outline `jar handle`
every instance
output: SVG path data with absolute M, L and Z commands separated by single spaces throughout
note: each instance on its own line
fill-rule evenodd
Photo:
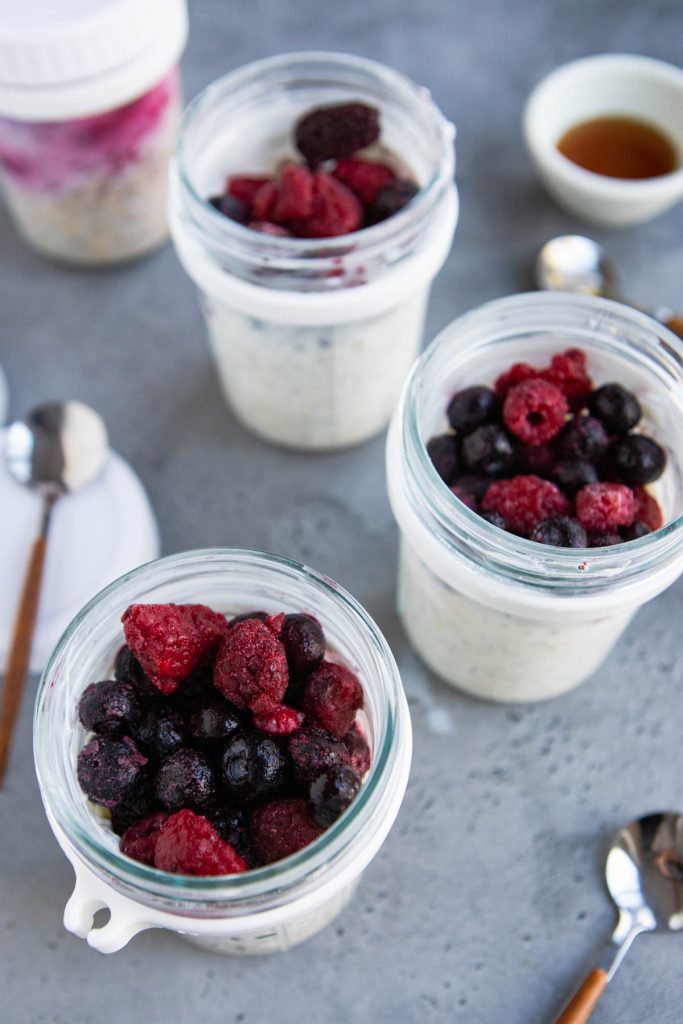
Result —
M 104 954 L 120 951 L 137 933 L 155 926 L 153 922 L 140 917 L 140 905 L 106 887 L 89 872 L 85 872 L 74 864 L 76 880 L 73 892 L 65 907 L 63 922 L 66 929 L 81 938 L 85 938 L 90 946 Z M 93 927 L 95 914 L 104 908 L 111 914 L 108 922 L 100 927 Z

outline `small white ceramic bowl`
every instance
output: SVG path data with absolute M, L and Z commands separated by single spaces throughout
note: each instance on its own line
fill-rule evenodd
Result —
M 644 222 L 667 210 L 683 198 L 683 69 L 643 56 L 617 54 L 588 57 L 562 66 L 541 80 L 529 97 L 523 113 L 523 129 L 525 141 L 547 191 L 566 210 L 586 220 L 603 225 L 618 227 Z M 565 132 L 576 124 L 598 117 L 611 115 L 624 116 L 647 121 L 665 132 L 679 150 L 679 167 L 671 173 L 650 179 L 628 180 L 608 177 L 581 168 L 560 153 L 557 144 Z

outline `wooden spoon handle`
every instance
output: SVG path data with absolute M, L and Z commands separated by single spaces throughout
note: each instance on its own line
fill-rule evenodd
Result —
M 578 990 L 555 1022 L 555 1024 L 584 1024 L 589 1019 L 607 984 L 608 979 L 607 972 L 601 969 L 595 969 L 589 973 Z
M 665 320 L 665 326 L 666 326 L 675 333 L 683 337 L 683 315 L 673 315 Z
M 30 658 L 33 637 L 39 601 L 47 541 L 46 528 L 35 541 L 28 566 L 17 614 L 4 683 L 0 713 L 0 787 L 3 782 L 10 749 L 14 725 L 20 705 Z

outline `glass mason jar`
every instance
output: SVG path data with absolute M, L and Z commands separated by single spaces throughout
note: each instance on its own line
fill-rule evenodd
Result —
M 190 105 L 183 120 L 176 157 L 172 165 L 171 231 L 180 261 L 197 286 L 215 361 L 226 399 L 245 426 L 269 441 L 297 449 L 328 450 L 349 446 L 373 436 L 387 425 L 404 379 L 420 347 L 430 286 L 449 252 L 457 218 L 457 195 L 454 184 L 453 130 L 427 94 L 398 73 L 372 61 L 338 54 L 306 53 L 281 56 L 253 63 L 212 84 Z M 401 212 L 377 225 L 331 239 L 282 238 L 256 232 L 221 215 L 206 198 L 221 191 L 229 174 L 270 174 L 284 158 L 297 159 L 291 136 L 297 119 L 312 107 L 358 99 L 381 110 L 383 143 L 397 160 L 409 167 L 422 190 Z
M 630 308 L 602 299 L 553 293 L 534 293 L 493 301 L 451 323 L 429 347 L 413 369 L 390 427 L 387 451 L 387 474 L 390 499 L 401 533 L 398 590 L 398 609 L 413 647 L 433 671 L 445 681 L 478 697 L 503 701 L 533 701 L 552 697 L 574 688 L 598 668 L 641 605 L 663 591 L 683 572 L 683 483 L 680 458 L 683 451 L 683 342 L 659 323 Z M 665 527 L 638 540 L 598 549 L 566 549 L 542 545 L 495 528 L 454 497 L 437 475 L 425 450 L 427 439 L 447 429 L 446 406 L 455 390 L 492 381 L 517 360 L 541 365 L 567 347 L 580 347 L 587 353 L 589 372 L 597 384 L 616 380 L 637 394 L 643 408 L 642 431 L 656 438 L 669 454 L 666 471 L 652 488 L 664 511 Z
M 407 783 L 411 753 L 410 719 L 397 667 L 386 641 L 362 607 L 339 586 L 299 564 L 276 556 L 241 550 L 215 549 L 174 555 L 134 570 L 97 595 L 73 621 L 55 650 L 39 687 L 34 718 L 34 747 L 39 784 L 50 825 L 76 873 L 75 890 L 65 909 L 64 926 L 101 952 L 117 951 L 142 929 L 162 928 L 177 932 L 198 945 L 222 953 L 253 954 L 284 950 L 316 934 L 346 905 L 364 868 L 379 850 L 399 810 Z M 323 624 L 329 644 L 357 671 L 365 690 L 363 729 L 373 752 L 373 764 L 356 799 L 339 820 L 311 845 L 282 861 L 238 875 L 206 878 L 169 874 L 131 860 L 119 852 L 118 840 L 105 821 L 97 816 L 78 785 L 75 760 L 86 736 L 76 714 L 79 695 L 90 681 L 107 677 L 122 641 L 121 614 L 131 602 L 200 602 L 230 613 L 261 607 L 274 611 L 314 610 Z M 102 928 L 93 928 L 94 913 L 106 906 L 111 918 Z
M 130 260 L 157 248 L 168 236 L 167 205 L 168 164 L 174 147 L 182 106 L 180 75 L 177 65 L 187 37 L 187 0 L 168 0 L 161 19 L 157 0 L 84 0 L 77 7 L 41 0 L 36 3 L 0 14 L 0 181 L 9 212 L 23 238 L 44 255 L 65 263 L 96 266 Z

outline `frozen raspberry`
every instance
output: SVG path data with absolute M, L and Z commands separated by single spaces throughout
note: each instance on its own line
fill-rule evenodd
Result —
M 261 862 L 268 864 L 289 856 L 313 842 L 324 830 L 311 819 L 305 800 L 297 798 L 276 800 L 255 809 L 251 817 L 252 838 L 256 852 Z
M 590 533 L 600 533 L 613 531 L 622 526 L 628 526 L 633 522 L 636 509 L 636 500 L 632 490 L 623 484 L 607 483 L 598 483 L 586 486 L 576 495 L 576 515 L 582 526 Z
M 498 512 L 508 524 L 508 529 L 515 533 L 528 535 L 537 523 L 554 516 L 567 514 L 569 510 L 569 503 L 566 497 L 557 486 L 534 475 L 520 475 L 510 479 L 497 481 L 491 484 L 482 503 L 482 510 Z
M 347 158 L 339 161 L 333 173 L 335 177 L 351 190 L 358 198 L 364 206 L 368 206 L 376 200 L 379 193 L 384 187 L 393 183 L 396 176 L 393 170 L 385 164 L 366 161 L 358 159 Z
M 265 733 L 273 735 L 288 736 L 300 729 L 303 724 L 304 713 L 283 704 L 270 711 L 254 715 L 254 723 L 255 727 Z
M 659 478 L 664 470 L 666 462 L 666 455 L 663 449 L 652 439 L 644 435 L 634 434 L 619 439 L 611 446 L 609 454 L 610 465 L 621 480 L 630 486 L 647 484 Z
M 200 744 L 205 743 L 211 743 L 223 740 L 239 729 L 242 724 L 234 707 L 218 697 L 205 701 L 194 710 L 189 723 L 190 732 L 194 740 Z
M 272 179 L 268 177 L 259 177 L 233 176 L 227 180 L 227 193 L 248 207 L 252 206 L 256 194 L 261 187 Z
M 155 686 L 164 694 L 172 694 L 190 673 L 215 650 L 228 627 L 225 617 L 202 605 L 150 604 L 136 604 L 129 607 L 123 615 L 124 633 L 129 647 Z
M 349 764 L 358 774 L 362 778 L 370 768 L 372 760 L 370 748 L 366 740 L 359 730 L 357 725 L 356 725 L 343 737 L 343 743 L 349 753 L 350 759 Z
M 588 396 L 587 403 L 590 412 L 601 421 L 610 433 L 620 435 L 628 433 L 640 420 L 642 411 L 639 401 L 635 395 L 617 383 L 609 383 L 602 386 Z
M 270 180 L 262 184 L 256 191 L 253 197 L 251 209 L 251 222 L 271 222 L 278 195 L 277 185 L 274 181 Z
M 313 616 L 303 613 L 287 615 L 284 620 L 280 637 L 285 649 L 290 672 L 299 675 L 305 675 L 317 668 L 323 660 L 326 649 L 325 636 L 319 622 Z
M 300 165 L 290 164 L 282 169 L 277 184 L 277 197 L 272 216 L 273 221 L 280 224 L 296 218 L 308 218 L 312 212 L 312 186 L 313 178 L 309 168 Z
M 136 688 L 130 683 L 115 681 L 103 681 L 90 684 L 84 691 L 79 701 L 78 708 L 79 719 L 84 728 L 101 734 L 118 732 L 133 724 L 140 718 L 141 706 Z
M 451 485 L 458 471 L 459 461 L 457 443 L 455 436 L 451 434 L 443 434 L 431 438 L 426 445 L 427 452 L 437 473 L 446 484 Z
M 122 853 L 139 862 L 152 866 L 154 865 L 156 844 L 160 827 L 167 820 L 168 815 L 162 812 L 156 812 L 138 821 L 130 826 L 123 835 L 120 842 L 120 848 Z
M 588 547 L 593 548 L 599 548 L 618 545 L 622 543 L 623 539 L 620 534 L 613 532 L 602 532 L 598 533 L 588 533 Z
M 260 732 L 242 730 L 233 734 L 227 741 L 223 749 L 220 760 L 220 781 L 222 788 L 229 798 L 236 803 L 247 803 L 273 792 L 281 786 L 284 780 L 285 758 L 280 748 L 274 740 Z
M 214 668 L 214 684 L 224 697 L 240 708 L 248 708 L 257 713 L 266 712 L 280 705 L 288 686 L 288 669 L 285 648 L 266 623 L 253 618 L 232 624 L 220 646 Z
M 119 739 L 107 736 L 96 736 L 83 747 L 78 756 L 77 767 L 77 776 L 81 788 L 92 801 L 100 805 L 111 808 L 119 803 L 140 784 L 148 760 L 129 737 Z
M 186 729 L 182 715 L 174 708 L 164 703 L 150 708 L 142 717 L 134 731 L 135 739 L 140 742 L 145 750 L 151 754 L 160 758 L 165 756 L 184 744 L 186 739 Z
M 535 526 L 530 535 L 530 539 L 538 543 L 560 547 L 579 548 L 587 546 L 587 538 L 586 531 L 576 519 L 568 516 L 557 516 L 542 521 Z
M 307 783 L 320 774 L 333 767 L 351 763 L 352 756 L 362 757 L 360 748 L 351 749 L 353 745 L 348 739 L 349 732 L 341 742 L 322 730 L 316 728 L 304 727 L 290 738 L 287 749 L 296 779 L 300 782 Z
M 511 472 L 517 462 L 517 454 L 507 433 L 497 424 L 486 424 L 477 428 L 463 438 L 461 446 L 461 457 L 465 468 L 472 473 L 481 474 L 491 477 L 497 477 Z
M 476 512 L 478 509 L 478 503 L 474 495 L 459 485 L 453 485 L 450 489 L 452 494 L 468 508 Z
M 342 766 L 333 769 L 317 777 L 311 784 L 309 790 L 309 800 L 314 821 L 325 828 L 329 827 L 343 812 L 352 802 L 361 788 L 361 780 L 358 774 L 349 766 Z
M 609 437 L 602 423 L 592 415 L 578 415 L 562 429 L 557 439 L 557 448 L 561 457 L 567 459 L 586 460 L 590 462 L 600 461 L 605 455 L 609 446 Z
M 356 675 L 343 666 L 329 662 L 324 663 L 307 678 L 304 688 L 302 700 L 302 708 L 308 717 L 334 736 L 342 738 L 354 724 L 357 711 L 362 707 L 364 695 L 362 686 Z
M 413 181 L 406 179 L 399 179 L 381 189 L 374 202 L 367 207 L 366 216 L 368 225 L 373 225 L 384 221 L 398 213 L 418 194 L 419 188 Z
M 566 458 L 558 461 L 555 466 L 552 475 L 555 481 L 564 492 L 571 496 L 587 485 L 599 482 L 599 474 L 592 463 L 583 459 Z
M 635 520 L 643 523 L 648 526 L 650 531 L 654 532 L 658 530 L 663 526 L 664 520 L 662 511 L 655 497 L 649 493 L 646 489 L 641 486 L 634 486 L 633 491 L 636 502 Z
M 154 854 L 154 863 L 157 868 L 170 872 L 201 876 L 217 875 L 238 873 L 247 870 L 247 865 L 230 844 L 224 841 L 206 818 L 184 809 L 166 818 L 157 830 Z
M 303 218 L 292 218 L 290 222 L 291 227 L 298 236 L 306 238 L 323 238 L 344 235 L 358 230 L 362 225 L 363 217 L 362 208 L 356 196 L 340 182 L 326 172 L 317 172 L 313 175 L 312 186 L 312 204 L 310 216 Z
M 186 808 L 200 810 L 209 806 L 215 796 L 215 781 L 213 771 L 207 759 L 198 751 L 188 748 L 181 748 L 166 756 L 161 763 L 155 779 L 155 797 L 164 809 L 171 812 Z
M 111 810 L 111 826 L 114 833 L 120 836 L 124 834 L 130 826 L 160 810 L 158 803 L 154 796 L 153 789 L 149 775 L 144 775 L 131 791 L 127 792 L 126 796 Z
M 482 474 L 465 474 L 456 478 L 454 482 L 454 486 L 459 488 L 464 492 L 472 496 L 478 505 L 485 494 L 493 479 Z
M 302 117 L 295 126 L 295 144 L 309 164 L 315 166 L 327 160 L 349 157 L 370 145 L 378 139 L 380 132 L 379 110 L 361 102 L 353 102 L 316 108 Z
M 250 867 L 254 859 L 249 831 L 249 824 L 247 812 L 241 809 L 221 805 L 207 812 L 207 817 L 222 839 L 231 845 Z
M 539 371 L 528 363 L 514 363 L 509 370 L 501 374 L 496 380 L 494 386 L 495 393 L 500 397 L 504 397 L 511 388 L 525 380 L 539 378 Z
M 265 220 L 255 220 L 249 222 L 248 227 L 252 230 L 257 232 L 275 237 L 293 237 L 291 232 L 286 228 L 278 224 Z
M 473 386 L 456 393 L 451 399 L 447 408 L 447 417 L 452 428 L 457 431 L 468 433 L 485 423 L 497 419 L 499 412 L 499 402 L 494 392 L 489 388 L 481 386 Z
M 243 224 L 247 223 L 250 218 L 250 212 L 249 207 L 233 196 L 229 194 L 210 197 L 208 201 L 215 209 L 226 217 L 239 223 Z
M 569 408 L 566 398 L 557 386 L 547 381 L 539 379 L 529 379 L 515 385 L 509 389 L 504 400 L 503 417 L 505 424 L 512 433 L 526 444 L 534 445 L 546 443 L 554 438 L 563 427 Z
M 566 397 L 570 405 L 574 409 L 580 408 L 584 403 L 593 386 L 592 381 L 587 372 L 585 354 L 581 349 L 573 348 L 553 356 L 549 367 L 541 371 L 541 376 L 546 380 L 556 385 Z

